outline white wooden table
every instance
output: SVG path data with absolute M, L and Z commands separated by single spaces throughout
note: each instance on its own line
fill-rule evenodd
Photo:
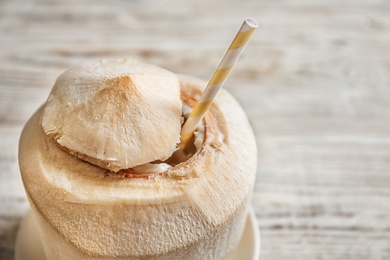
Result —
M 305 0 L 253 1 L 239 0 L 140 1 L 44 0 L 0 0 L 0 259 L 13 259 L 16 232 L 21 218 L 29 208 L 20 178 L 17 161 L 18 138 L 23 125 L 36 108 L 44 102 L 57 76 L 69 67 L 84 61 L 127 56 L 162 66 L 175 72 L 194 75 L 207 80 L 245 17 L 252 17 L 258 21 L 259 28 L 225 85 L 238 99 L 248 114 L 256 134 L 259 151 L 259 166 L 253 201 L 262 237 L 262 259 L 390 259 L 390 2 L 385 0 L 325 0 L 311 1 Z

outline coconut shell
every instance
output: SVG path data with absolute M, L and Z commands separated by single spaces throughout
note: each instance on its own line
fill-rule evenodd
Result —
M 45 133 L 67 152 L 101 167 L 114 171 L 133 167 L 138 165 L 157 160 L 164 160 L 171 155 L 179 141 L 182 103 L 180 97 L 180 86 L 176 75 L 161 68 L 127 59 L 103 61 L 82 64 L 67 71 L 58 78 L 44 107 L 41 124 Z

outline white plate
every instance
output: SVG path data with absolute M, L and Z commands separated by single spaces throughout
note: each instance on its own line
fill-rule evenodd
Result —
M 41 238 L 33 215 L 31 211 L 29 211 L 24 218 L 21 223 L 17 236 L 15 251 L 15 260 L 46 260 L 46 258 L 43 251 Z M 229 260 L 259 260 L 260 254 L 260 235 L 258 229 L 257 221 L 253 209 L 250 208 L 242 238 L 236 250 L 230 255 Z

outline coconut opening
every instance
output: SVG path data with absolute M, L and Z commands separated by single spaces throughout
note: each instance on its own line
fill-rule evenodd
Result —
M 129 177 L 133 177 L 149 175 L 149 176 L 157 174 L 164 172 L 189 160 L 196 155 L 199 154 L 205 141 L 206 131 L 206 127 L 203 121 L 195 131 L 194 130 L 194 134 L 185 149 L 178 149 L 167 159 L 163 161 L 157 161 L 151 162 L 131 168 L 118 171 L 119 176 Z M 188 117 L 192 110 L 192 109 L 196 102 L 188 97 L 185 97 L 182 93 L 182 99 L 183 103 L 182 110 L 182 115 L 183 119 L 182 126 Z

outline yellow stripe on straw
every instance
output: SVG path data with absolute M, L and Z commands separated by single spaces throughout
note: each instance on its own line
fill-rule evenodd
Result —
M 236 36 L 231 45 L 229 48 L 229 50 L 236 49 L 241 47 L 245 45 L 246 45 L 250 38 L 253 33 L 254 33 L 255 29 L 255 28 L 245 31 L 241 32 L 239 32 Z
M 250 38 L 257 27 L 257 22 L 249 18 L 244 20 L 242 25 L 213 74 L 199 100 L 183 126 L 181 133 L 181 141 L 180 146 L 185 147 L 188 142 L 201 121 L 204 115 L 213 101 L 216 95 L 226 79 L 235 63 L 243 51 Z
M 214 85 L 222 82 L 226 79 L 230 72 L 233 66 L 232 64 L 230 67 L 222 68 L 216 70 L 209 82 L 209 85 Z
M 193 117 L 203 116 L 206 112 L 209 106 L 211 105 L 212 101 L 213 100 L 205 102 L 199 103 L 198 103 L 192 112 L 189 116 L 189 118 L 195 118 Z

